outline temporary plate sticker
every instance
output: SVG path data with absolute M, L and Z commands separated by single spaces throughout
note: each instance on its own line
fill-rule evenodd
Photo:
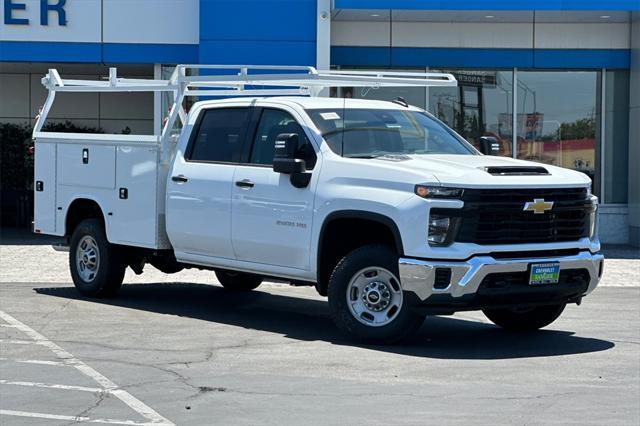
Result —
M 559 280 L 560 268 L 560 263 L 544 263 L 540 264 L 531 264 L 530 285 L 557 284 Z
M 336 120 L 340 119 L 340 117 L 337 113 L 333 112 L 324 112 L 326 113 L 321 113 L 320 116 L 325 120 Z

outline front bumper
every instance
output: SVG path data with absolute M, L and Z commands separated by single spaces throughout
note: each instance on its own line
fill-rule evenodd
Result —
M 496 305 L 523 305 L 529 302 L 542 303 L 576 300 L 594 290 L 600 280 L 603 269 L 604 256 L 598 253 L 593 254 L 588 251 L 582 251 L 575 255 L 555 257 L 542 257 L 498 259 L 488 255 L 475 256 L 465 261 L 436 261 L 408 258 L 399 258 L 399 270 L 403 291 L 415 294 L 416 303 L 423 305 L 438 305 L 444 308 L 449 304 L 454 310 L 480 308 Z M 567 284 L 540 286 L 520 286 L 518 290 L 504 285 L 500 288 L 485 289 L 489 274 L 502 274 L 491 276 L 521 277 L 528 273 L 531 263 L 559 262 L 561 277 L 576 270 L 581 272 L 582 282 L 578 283 L 573 280 Z M 444 286 L 441 281 L 436 284 L 436 271 L 449 269 L 451 274 L 448 285 Z M 481 299 L 476 297 L 479 292 L 486 294 L 491 293 L 491 303 L 485 297 Z

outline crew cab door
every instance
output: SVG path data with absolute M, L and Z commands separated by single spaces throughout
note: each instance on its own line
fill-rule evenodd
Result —
M 232 238 L 237 260 L 307 270 L 310 266 L 310 246 L 313 214 L 314 188 L 318 173 L 312 176 L 310 184 L 304 188 L 296 188 L 291 184 L 289 175 L 274 172 L 272 168 L 275 140 L 280 133 L 298 133 L 307 165 L 307 170 L 314 168 L 317 158 L 314 147 L 309 138 L 294 116 L 296 112 L 272 108 L 259 108 L 255 113 L 260 117 L 251 144 L 250 153 L 247 161 L 237 166 L 234 177 L 232 208 Z
M 167 232 L 179 260 L 194 256 L 218 258 L 235 259 L 231 238 L 231 198 L 236 164 L 240 161 L 250 120 L 251 108 L 246 107 L 209 108 L 200 112 L 187 145 L 178 152 L 169 174 L 167 185 Z

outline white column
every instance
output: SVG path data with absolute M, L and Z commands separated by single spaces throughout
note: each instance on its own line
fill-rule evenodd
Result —
M 331 27 L 331 0 L 317 0 L 317 25 L 316 48 L 316 68 L 320 70 L 328 70 L 330 67 L 330 51 L 331 41 L 330 37 Z
M 318 70 L 330 70 L 331 25 L 331 0 L 317 0 L 317 24 L 316 47 L 316 63 L 315 65 Z M 329 89 L 325 89 L 321 91 L 320 96 L 329 96 Z

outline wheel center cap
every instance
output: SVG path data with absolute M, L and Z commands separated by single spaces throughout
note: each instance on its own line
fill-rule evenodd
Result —
M 367 294 L 367 298 L 370 303 L 374 304 L 379 302 L 380 300 L 380 293 L 374 290 L 375 291 L 371 291 Z

